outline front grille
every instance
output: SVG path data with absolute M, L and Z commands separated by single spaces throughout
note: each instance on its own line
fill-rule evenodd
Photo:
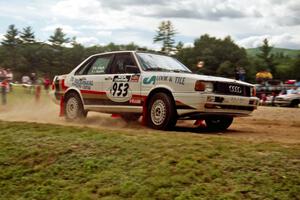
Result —
M 249 86 L 242 85 L 234 83 L 214 82 L 214 92 L 218 94 L 229 95 L 243 96 L 250 97 L 251 95 L 251 90 Z

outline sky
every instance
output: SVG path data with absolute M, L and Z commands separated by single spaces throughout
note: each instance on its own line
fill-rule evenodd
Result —
M 15 24 L 20 31 L 25 27 L 31 26 L 35 32 L 36 38 L 40 41 L 47 41 L 57 27 L 61 27 L 68 37 L 76 36 L 78 42 L 85 46 L 100 45 L 104 45 L 113 42 L 119 44 L 126 44 L 133 42 L 141 46 L 157 49 L 161 46 L 153 43 L 153 38 L 161 21 L 166 20 L 170 20 L 173 24 L 177 32 L 176 38 L 176 42 L 182 41 L 187 46 L 192 45 L 195 39 L 206 33 L 217 38 L 223 38 L 229 35 L 239 45 L 246 48 L 253 48 L 261 45 L 264 38 L 268 38 L 271 44 L 276 47 L 295 49 L 300 49 L 300 0 L 171 0 L 67 0 L 0 0 L 0 39 L 1 41 L 10 24 Z

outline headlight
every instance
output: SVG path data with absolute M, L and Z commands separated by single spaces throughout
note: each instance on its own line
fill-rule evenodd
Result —
M 213 83 L 211 82 L 207 82 L 198 80 L 197 82 L 196 80 L 195 87 L 195 91 L 199 91 L 212 92 L 213 90 Z

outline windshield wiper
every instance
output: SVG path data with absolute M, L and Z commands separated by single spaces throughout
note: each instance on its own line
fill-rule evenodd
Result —
M 178 69 L 169 69 L 158 67 L 154 68 L 147 68 L 146 71 L 159 71 L 170 72 L 181 73 L 179 72 L 188 73 L 192 73 L 190 71 Z
M 178 69 L 173 69 L 175 70 L 170 70 L 170 71 L 178 73 L 182 72 L 185 73 L 192 73 L 190 71 Z
M 163 68 L 158 67 L 156 68 L 150 68 L 144 69 L 147 71 L 170 71 L 170 70 Z

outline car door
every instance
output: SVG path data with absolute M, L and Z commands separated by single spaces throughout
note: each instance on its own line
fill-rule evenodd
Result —
M 108 98 L 108 105 L 116 105 L 123 106 L 120 111 L 123 112 L 134 112 L 134 106 L 141 106 L 143 102 L 139 99 L 140 95 L 141 83 L 140 72 L 136 62 L 132 54 L 133 53 L 118 53 L 114 55 L 114 59 L 104 79 L 103 86 L 105 92 Z M 133 68 L 135 70 L 129 70 Z
M 72 86 L 74 86 L 79 89 L 82 95 L 84 103 L 84 105 L 102 105 L 106 95 L 104 91 L 103 90 L 103 82 L 104 76 L 103 76 L 111 63 L 113 59 L 113 55 L 111 54 L 105 54 L 107 55 L 96 56 L 94 57 L 88 62 L 76 71 L 73 77 L 71 77 Z

